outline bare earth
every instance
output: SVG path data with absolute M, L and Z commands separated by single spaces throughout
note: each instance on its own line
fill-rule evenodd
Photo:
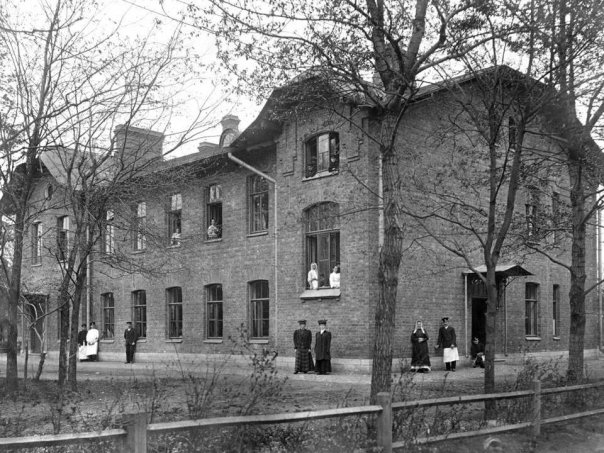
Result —
M 192 419 L 190 406 L 195 389 L 209 390 L 209 380 L 213 375 L 217 380 L 201 416 L 239 415 L 254 391 L 250 385 L 250 370 L 223 369 L 218 373 L 208 370 L 188 368 L 179 372 L 145 364 L 126 365 L 114 362 L 80 363 L 78 392 L 68 392 L 63 401 L 59 401 L 56 383 L 56 365 L 49 361 L 40 382 L 28 382 L 26 389 L 22 387 L 17 398 L 7 395 L 2 381 L 0 388 L 2 402 L 0 416 L 0 437 L 25 436 L 58 432 L 88 431 L 120 425 L 116 422 L 123 413 L 146 411 L 153 422 Z M 251 408 L 250 413 L 273 413 L 311 410 L 368 404 L 369 376 L 341 375 L 318 376 L 313 374 L 295 375 L 281 369 L 273 378 L 272 384 L 266 384 L 268 391 L 264 393 L 256 388 L 262 398 Z M 532 445 L 529 433 L 520 432 L 496 435 L 503 443 L 505 452 L 604 452 L 604 416 L 596 416 L 575 421 L 543 426 L 541 435 L 536 445 Z M 458 372 L 446 374 L 438 368 L 427 375 L 402 374 L 402 392 L 406 394 L 406 399 L 416 399 L 482 393 L 482 370 L 461 366 Z M 449 441 L 424 447 L 422 451 L 437 452 L 481 452 L 486 437 Z M 518 369 L 508 368 L 499 373 L 501 386 L 510 387 L 518 375 Z M 604 375 L 604 359 L 588 362 L 591 379 L 601 379 Z M 4 364 L 2 360 L 0 371 L 4 376 Z

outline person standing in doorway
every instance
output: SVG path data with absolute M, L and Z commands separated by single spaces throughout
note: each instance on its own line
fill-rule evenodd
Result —
M 95 322 L 91 322 L 89 329 L 86 335 L 86 340 L 87 346 L 86 353 L 88 360 L 93 361 L 98 361 L 99 332 L 96 328 Z
M 428 341 L 429 337 L 424 328 L 421 320 L 418 320 L 410 338 L 412 347 L 411 371 L 423 373 L 431 371 L 431 365 L 429 355 Z
M 445 363 L 446 371 L 456 372 L 456 362 L 459 358 L 457 346 L 456 335 L 454 328 L 449 325 L 449 317 L 442 317 L 442 324 L 439 330 L 438 340 L 435 349 L 442 348 L 443 350 L 443 362 Z
M 295 330 L 293 338 L 295 351 L 295 369 L 294 374 L 301 372 L 305 374 L 314 369 L 311 351 L 312 335 L 311 331 L 306 329 L 306 320 L 298 320 L 299 328 Z
M 318 320 L 320 331 L 316 333 L 315 345 L 316 373 L 320 375 L 324 375 L 331 372 L 331 356 L 330 352 L 331 340 L 331 333 L 326 330 L 326 320 Z
M 126 323 L 127 326 L 124 333 L 124 337 L 126 346 L 126 364 L 134 363 L 134 356 L 136 348 L 136 344 L 138 339 L 138 335 L 136 331 L 133 327 L 130 321 Z
M 476 368 L 477 366 L 481 368 L 485 368 L 484 357 L 485 348 L 483 343 L 479 341 L 478 337 L 474 337 L 472 342 L 471 349 L 471 357 L 473 361 L 473 367 Z
M 78 333 L 78 337 L 77 337 L 79 349 L 78 350 L 78 357 L 80 361 L 87 360 L 87 346 L 86 342 L 87 332 L 86 324 L 85 323 L 81 325 L 81 329 Z
M 308 273 L 307 275 L 307 279 L 309 286 L 309 288 L 315 290 L 319 288 L 319 278 L 317 268 L 317 264 L 313 262 L 312 264 L 311 262 L 311 268 Z

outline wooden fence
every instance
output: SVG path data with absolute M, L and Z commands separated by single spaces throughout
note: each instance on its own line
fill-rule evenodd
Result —
M 129 414 L 124 421 L 124 428 L 93 432 L 14 438 L 0 438 L 0 452 L 9 449 L 64 446 L 102 441 L 118 441 L 124 453 L 147 453 L 147 434 L 166 434 L 179 431 L 242 425 L 254 425 L 305 422 L 322 419 L 371 414 L 377 415 L 377 444 L 387 453 L 404 446 L 404 442 L 392 442 L 392 411 L 456 404 L 463 404 L 532 397 L 532 414 L 531 421 L 482 429 L 474 431 L 447 434 L 415 439 L 418 444 L 472 437 L 532 428 L 532 434 L 536 437 L 540 435 L 541 425 L 560 422 L 604 413 L 604 408 L 546 419 L 541 418 L 541 399 L 543 395 L 572 392 L 604 387 L 604 381 L 598 383 L 546 389 L 542 390 L 540 381 L 534 381 L 532 390 L 489 394 L 449 397 L 433 399 L 392 403 L 390 393 L 379 393 L 378 398 L 378 405 L 373 405 L 291 413 L 216 418 L 147 424 L 147 417 L 145 413 Z

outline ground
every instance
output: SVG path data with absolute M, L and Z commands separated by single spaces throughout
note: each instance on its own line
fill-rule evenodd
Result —
M 27 382 L 17 395 L 7 395 L 1 383 L 0 392 L 3 402 L 0 417 L 0 437 L 10 437 L 61 432 L 84 431 L 120 426 L 121 414 L 146 411 L 150 422 L 170 421 L 204 417 L 253 413 L 273 413 L 322 409 L 346 406 L 360 406 L 368 404 L 369 384 L 366 378 L 350 375 L 337 376 L 293 375 L 282 370 L 277 372 L 269 367 L 253 367 L 246 371 L 185 369 L 170 375 L 166 370 L 136 365 L 140 368 L 125 365 L 96 363 L 92 364 L 80 364 L 80 376 L 77 392 L 66 392 L 61 400 L 53 375 L 55 371 L 50 363 L 41 382 Z M 505 452 L 604 452 L 604 415 L 561 424 L 542 426 L 542 433 L 536 445 L 532 445 L 529 433 L 522 432 L 494 435 L 503 443 Z M 394 395 L 406 399 L 424 399 L 434 397 L 482 393 L 481 370 L 463 369 L 454 374 L 436 370 L 428 375 L 413 375 L 407 372 L 397 376 L 398 390 Z M 428 445 L 420 450 L 428 452 L 480 452 L 488 436 Z M 440 413 L 441 418 L 455 422 L 455 407 Z M 329 450 L 333 453 L 348 451 L 345 446 L 335 443 Z M 518 381 L 501 381 L 500 386 L 514 386 Z M 257 451 L 289 451 L 287 447 L 267 449 Z M 298 448 L 304 444 L 297 436 L 292 444 Z M 315 432 L 316 427 L 305 426 L 306 433 Z M 167 448 L 161 451 L 190 451 L 186 448 L 172 450 Z M 509 373 L 517 378 L 523 371 Z M 283 437 L 283 432 L 270 434 Z M 312 451 L 310 447 L 296 451 Z

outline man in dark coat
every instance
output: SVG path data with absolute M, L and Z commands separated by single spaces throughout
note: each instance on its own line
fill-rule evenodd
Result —
M 78 353 L 79 360 L 82 361 L 87 360 L 86 340 L 87 332 L 86 324 L 82 324 L 81 329 L 78 333 L 77 341 L 78 341 L 79 348 Z
M 326 320 L 318 320 L 320 331 L 316 333 L 315 344 L 316 373 L 322 375 L 331 372 L 331 357 L 330 353 L 331 339 L 331 333 L 326 330 Z
M 299 329 L 295 330 L 293 337 L 295 352 L 295 368 L 294 375 L 300 372 L 305 373 L 314 369 L 311 351 L 312 335 L 311 331 L 306 329 L 306 320 L 299 320 Z
M 459 358 L 457 347 L 456 334 L 454 328 L 449 325 L 449 317 L 442 317 L 442 325 L 439 330 L 438 340 L 435 349 L 442 348 L 443 350 L 443 359 L 447 371 L 455 372 L 456 366 L 456 362 Z
M 136 331 L 133 327 L 131 322 L 127 322 L 127 327 L 124 333 L 124 337 L 126 345 L 126 363 L 134 363 L 134 356 L 136 347 L 136 343 L 138 339 L 138 335 Z

